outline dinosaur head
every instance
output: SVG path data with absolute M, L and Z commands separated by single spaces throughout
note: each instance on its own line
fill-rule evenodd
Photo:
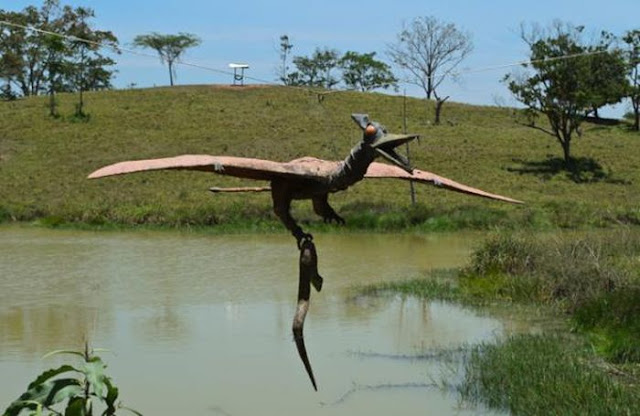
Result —
M 411 134 L 405 134 L 401 135 L 395 134 L 389 134 L 384 126 L 379 123 L 374 121 L 370 121 L 368 115 L 362 114 L 352 114 L 352 119 L 360 126 L 363 131 L 363 141 L 371 146 L 375 150 L 377 154 L 403 169 L 409 173 L 413 171 L 406 157 L 396 152 L 395 148 L 403 144 L 413 140 L 419 138 L 419 135 Z

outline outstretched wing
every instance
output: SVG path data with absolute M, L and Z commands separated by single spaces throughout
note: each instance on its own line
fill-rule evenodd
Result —
M 171 169 L 176 170 L 185 170 L 208 171 L 236 177 L 258 180 L 271 180 L 278 177 L 287 178 L 319 179 L 327 176 L 331 171 L 337 167 L 336 163 L 308 157 L 284 163 L 267 160 L 248 158 L 224 156 L 196 155 L 183 155 L 181 156 L 157 159 L 126 161 L 106 166 L 91 173 L 88 178 L 92 179 L 110 176 L 146 171 Z
M 411 175 L 399 167 L 375 162 L 369 166 L 364 178 L 392 178 L 408 180 L 412 180 L 417 182 L 428 183 L 451 190 L 459 192 L 512 203 L 521 204 L 524 202 L 518 200 L 487 192 L 461 184 L 452 180 L 442 177 L 430 172 L 414 169 Z

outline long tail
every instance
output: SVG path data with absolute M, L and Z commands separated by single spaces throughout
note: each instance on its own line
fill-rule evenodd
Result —
M 309 239 L 305 239 L 302 243 L 300 257 L 300 268 L 299 281 L 298 300 L 296 312 L 294 316 L 292 329 L 297 349 L 315 391 L 317 391 L 317 386 L 313 372 L 306 349 L 303 336 L 303 328 L 305 319 L 309 308 L 310 291 L 311 283 L 319 291 L 322 285 L 322 278 L 317 271 L 317 254 L 313 242 Z

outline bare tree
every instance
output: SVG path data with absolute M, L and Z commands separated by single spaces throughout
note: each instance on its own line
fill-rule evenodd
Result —
M 449 96 L 442 98 L 438 94 L 438 88 L 447 77 L 451 76 L 454 70 L 469 54 L 474 49 L 470 34 L 460 30 L 452 23 L 442 22 L 432 16 L 417 17 L 409 24 L 403 24 L 402 31 L 398 33 L 396 43 L 387 45 L 387 52 L 396 64 L 407 71 L 410 75 L 407 81 L 420 87 L 424 90 L 427 99 L 436 98 L 435 124 L 439 123 L 442 106 Z

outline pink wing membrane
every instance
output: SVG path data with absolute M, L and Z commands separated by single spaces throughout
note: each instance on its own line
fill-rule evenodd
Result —
M 518 204 L 523 204 L 523 202 L 518 200 L 487 192 L 461 184 L 452 180 L 445 178 L 430 172 L 414 169 L 412 175 L 398 167 L 390 165 L 374 162 L 369 167 L 365 175 L 366 178 L 392 178 L 408 180 L 412 180 L 417 182 L 428 183 L 455 191 L 501 201 Z
M 196 155 L 184 155 L 175 157 L 121 162 L 104 167 L 95 171 L 88 176 L 91 179 L 137 172 L 172 169 L 206 171 L 242 178 L 268 181 L 278 177 L 282 178 L 313 179 L 321 180 L 340 167 L 340 162 L 327 161 L 311 157 L 305 157 L 284 163 L 260 159 L 224 156 Z M 431 184 L 455 191 L 501 201 L 519 204 L 523 202 L 510 198 L 476 189 L 426 171 L 415 169 L 411 175 L 397 166 L 374 162 L 369 167 L 365 175 L 366 178 L 394 178 Z M 219 188 L 214 188 L 213 192 L 219 192 Z M 236 191 L 245 191 L 244 187 Z M 259 188 L 262 192 L 268 188 Z
M 313 158 L 304 158 L 285 163 L 249 158 L 222 156 L 198 155 L 183 155 L 175 157 L 121 162 L 104 167 L 93 172 L 87 177 L 91 179 L 138 172 L 169 169 L 207 171 L 243 178 L 259 180 L 270 180 L 276 177 L 284 177 L 318 179 L 323 177 L 329 172 L 337 167 L 336 163 Z

